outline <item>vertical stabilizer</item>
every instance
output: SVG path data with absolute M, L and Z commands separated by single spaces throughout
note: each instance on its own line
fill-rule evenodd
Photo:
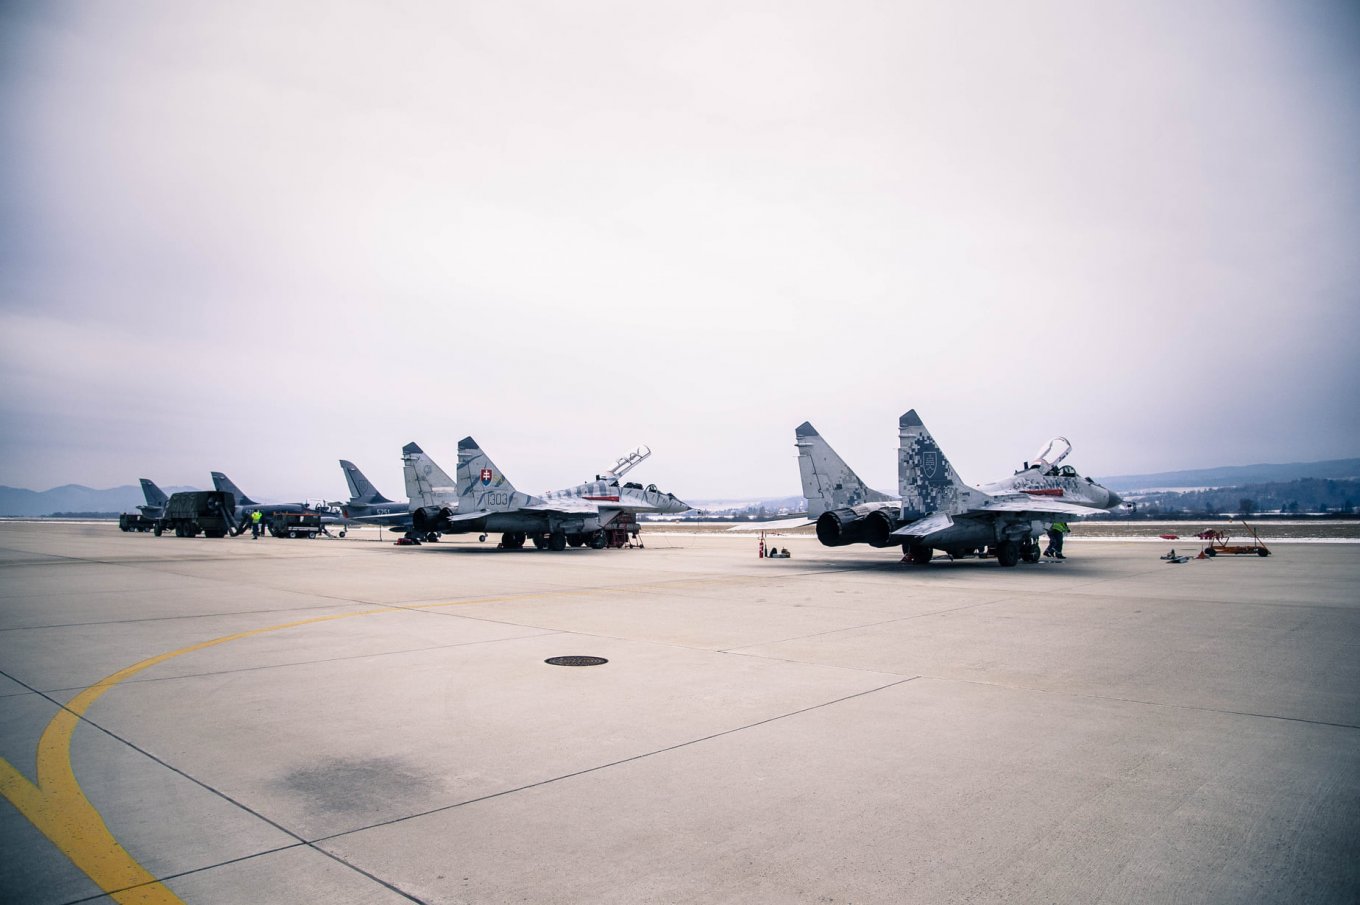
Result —
M 415 443 L 411 442 L 402 447 L 403 472 L 407 494 L 412 508 L 449 505 L 457 496 L 457 488 L 452 478 Z
M 847 507 L 869 502 L 891 502 L 892 497 L 868 487 L 807 421 L 795 428 L 795 445 L 799 452 L 799 465 L 804 497 L 808 501 L 808 518 L 815 519 L 827 510 Z
M 237 506 L 255 506 L 260 504 L 244 494 L 223 472 L 211 472 L 212 478 L 215 489 L 221 492 L 227 492 L 234 495 Z
M 152 481 L 146 478 L 141 478 L 140 482 L 144 494 L 146 506 L 150 508 L 163 508 L 168 502 L 169 497 Z
M 956 514 L 970 508 L 975 501 L 971 497 L 979 493 L 963 483 L 913 408 L 899 419 L 899 487 L 902 499 L 902 515 L 904 519 L 917 519 L 932 513 Z
M 459 463 L 457 469 L 457 485 L 460 493 L 459 502 L 460 511 L 502 511 L 529 506 L 541 502 L 537 498 L 517 492 L 508 479 L 480 448 L 476 441 L 470 436 L 459 441 Z
M 392 501 L 382 496 L 361 471 L 351 462 L 347 460 L 338 460 L 345 476 L 350 492 L 350 505 L 391 503 Z

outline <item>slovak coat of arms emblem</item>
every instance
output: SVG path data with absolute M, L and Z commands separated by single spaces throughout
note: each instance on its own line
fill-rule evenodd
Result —
M 922 459 L 922 469 L 924 477 L 929 480 L 935 478 L 939 463 L 938 451 L 934 450 L 928 450 L 923 452 Z
M 480 480 L 484 486 L 489 485 L 494 474 L 490 468 L 483 468 L 480 472 Z

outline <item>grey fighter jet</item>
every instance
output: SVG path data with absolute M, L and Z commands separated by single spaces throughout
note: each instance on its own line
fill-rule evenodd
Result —
M 158 519 L 163 518 L 169 498 L 154 482 L 146 478 L 140 478 L 140 482 L 145 498 L 145 505 L 140 505 L 136 507 L 145 518 Z
M 831 547 L 863 542 L 879 548 L 901 545 L 909 562 L 927 564 L 937 548 L 956 558 L 991 549 L 1003 567 L 1040 560 L 1039 536 L 1054 522 L 1069 516 L 1087 515 L 1117 507 L 1123 502 L 1116 493 L 1060 463 L 1071 449 L 1065 438 L 1057 438 L 1031 463 L 1007 479 L 976 487 L 964 484 L 913 409 L 899 418 L 899 497 L 868 488 L 807 421 L 796 429 L 795 439 L 809 519 L 816 521 L 818 540 Z M 1061 443 L 1067 448 L 1054 455 Z
M 265 504 L 258 503 L 245 494 L 224 473 L 213 471 L 211 475 L 215 489 L 221 492 L 231 493 L 235 497 L 237 518 L 240 523 L 249 526 L 249 513 L 258 510 L 265 518 L 275 513 L 321 514 L 324 522 L 334 523 L 342 520 L 337 514 L 324 507 L 313 507 L 304 502 L 300 503 Z
M 357 467 L 349 460 L 338 460 L 350 491 L 350 498 L 341 508 L 347 521 L 362 524 L 389 526 L 396 528 L 409 528 L 412 522 L 409 503 L 394 502 L 383 496 Z
M 621 483 L 621 475 L 651 453 L 644 447 L 620 460 L 615 466 L 590 482 L 537 496 L 518 491 L 470 436 L 460 441 L 456 483 L 457 508 L 448 505 L 447 475 L 436 468 L 424 471 L 431 463 L 427 457 L 412 462 L 416 485 L 411 498 L 417 500 L 417 491 L 431 503 L 414 509 L 413 518 L 416 532 L 502 534 L 500 547 L 517 550 L 531 539 L 536 547 L 559 551 L 569 545 L 602 548 L 609 543 L 609 534 L 630 523 L 636 513 L 681 513 L 691 508 L 672 494 L 631 482 Z

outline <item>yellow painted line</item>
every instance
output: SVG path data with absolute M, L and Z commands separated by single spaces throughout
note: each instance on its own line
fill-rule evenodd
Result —
M 0 758 L 0 793 L 102 890 L 119 903 L 146 905 L 169 905 L 183 902 L 134 859 L 118 842 L 76 781 L 70 757 L 70 747 L 74 731 L 89 708 L 110 689 L 136 674 L 174 658 L 233 641 L 297 627 L 362 616 L 533 599 L 548 596 L 582 596 L 590 594 L 664 590 L 667 586 L 708 583 L 716 579 L 699 578 L 630 586 L 618 586 L 584 589 L 555 589 L 516 595 L 489 596 L 458 601 L 399 606 L 316 617 L 232 634 L 148 658 L 100 680 L 75 696 L 50 722 L 39 739 L 36 758 L 37 782 L 33 783 L 4 758 Z
M 106 677 L 81 692 L 52 719 L 40 738 L 37 750 L 37 784 L 31 783 L 8 761 L 0 757 L 0 792 L 92 881 L 119 903 L 158 905 L 182 901 L 139 864 L 115 839 L 100 815 L 85 796 L 74 774 L 70 758 L 71 738 L 82 716 L 103 694 L 127 678 L 173 658 L 235 640 L 294 627 L 379 612 L 335 614 L 229 635 L 149 658 Z

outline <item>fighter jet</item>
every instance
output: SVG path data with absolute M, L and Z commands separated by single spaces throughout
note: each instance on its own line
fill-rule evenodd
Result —
M 223 473 L 213 471 L 211 475 L 216 490 L 233 494 L 236 502 L 236 515 L 241 524 L 248 525 L 249 513 L 258 510 L 265 518 L 274 513 L 298 513 L 311 514 L 318 513 L 323 516 L 323 521 L 333 523 L 341 520 L 337 514 L 325 507 L 314 507 L 305 502 L 299 503 L 265 504 L 258 503 L 245 494 Z
M 136 507 L 143 516 L 152 519 L 159 519 L 164 517 L 164 511 L 169 498 L 154 482 L 146 478 L 140 478 L 140 482 L 145 498 L 145 505 L 140 505 Z
M 456 483 L 448 484 L 448 476 L 425 456 L 410 455 L 408 486 L 413 502 L 420 498 L 421 505 L 412 512 L 416 532 L 479 533 L 501 532 L 501 548 L 520 549 L 530 539 L 537 548 L 556 551 L 586 545 L 598 550 L 609 543 L 609 532 L 616 532 L 633 523 L 633 516 L 639 512 L 680 513 L 691 508 L 672 494 L 660 491 L 654 486 L 620 482 L 620 476 L 651 454 L 644 446 L 623 458 L 591 482 L 537 496 L 518 491 L 470 436 L 460 441 Z M 451 489 L 457 493 L 457 510 L 448 504 Z
M 907 560 L 924 566 L 937 548 L 956 558 L 990 549 L 1002 566 L 1015 566 L 1019 561 L 1038 562 L 1041 556 L 1037 538 L 1055 521 L 1067 516 L 1086 515 L 1115 508 L 1123 502 L 1117 494 L 1088 478 L 1080 477 L 1072 467 L 1058 465 L 1071 449 L 1065 438 L 1055 438 L 1037 458 L 1009 478 L 977 487 L 964 485 L 914 409 L 899 418 L 899 498 L 867 487 L 807 421 L 795 429 L 795 440 L 809 519 L 815 519 L 818 539 L 828 547 L 864 542 L 876 547 L 902 546 Z
M 410 505 L 406 503 L 395 502 L 384 497 L 355 465 L 347 460 L 338 460 L 350 491 L 350 498 L 342 507 L 343 514 L 349 522 L 390 526 L 394 528 L 409 528 L 411 524 Z

